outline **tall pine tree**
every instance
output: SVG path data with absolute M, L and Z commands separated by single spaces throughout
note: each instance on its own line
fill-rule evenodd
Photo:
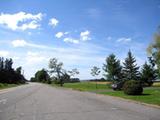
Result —
M 139 71 L 139 67 L 137 66 L 135 57 L 133 56 L 130 50 L 129 51 L 127 57 L 124 62 L 123 65 L 124 65 L 123 69 L 123 73 L 125 78 L 125 80 L 138 80 L 139 78 L 140 73 L 139 73 L 138 69 Z
M 122 66 L 120 65 L 120 61 L 115 58 L 117 57 L 113 54 L 109 55 L 106 59 L 106 64 L 104 64 L 103 69 L 105 72 L 104 76 L 108 79 L 106 80 L 117 81 L 121 81 L 122 79 L 122 75 L 123 77 L 122 72 Z
M 151 86 L 152 85 L 154 80 L 156 79 L 157 75 L 156 76 L 156 71 L 153 66 L 148 64 L 147 65 L 146 61 L 142 68 L 141 73 L 141 82 L 144 84 L 148 84 L 146 85 Z

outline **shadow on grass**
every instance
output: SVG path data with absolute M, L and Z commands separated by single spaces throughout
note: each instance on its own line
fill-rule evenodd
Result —
M 143 93 L 143 94 L 140 95 L 142 96 L 147 96 L 152 94 Z
M 143 93 L 139 95 L 128 95 L 131 96 L 148 96 L 152 94 Z

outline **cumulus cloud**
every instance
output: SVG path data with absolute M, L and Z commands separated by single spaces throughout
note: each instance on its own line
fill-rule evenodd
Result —
M 59 21 L 55 18 L 51 18 L 49 21 L 49 25 L 53 26 L 51 27 L 56 27 L 58 25 Z
M 59 32 L 55 34 L 55 37 L 58 38 L 64 37 L 63 41 L 67 43 L 70 43 L 77 44 L 83 41 L 87 41 L 91 39 L 90 36 L 90 31 L 86 30 L 87 31 L 80 32 L 78 36 L 79 37 L 75 37 L 77 38 L 71 36 L 71 34 L 68 38 L 66 35 L 70 33 L 68 32 Z
M 55 34 L 56 39 L 57 38 L 61 38 L 65 33 L 61 32 L 59 32 Z
M 9 54 L 9 52 L 7 51 L 0 51 L 0 56 L 3 57 L 7 57 Z
M 132 39 L 131 38 L 127 38 L 123 37 L 116 40 L 118 41 L 116 42 L 125 43 L 132 41 Z
M 69 43 L 71 43 L 78 44 L 79 42 L 80 41 L 72 38 L 64 38 L 64 40 L 62 41 Z
M 39 27 L 40 26 L 39 21 L 42 20 L 43 15 L 42 13 L 34 14 L 22 12 L 17 12 L 19 13 L 11 14 L 7 14 L 1 13 L 0 16 L 0 24 L 2 24 L 2 25 L 7 27 L 12 30 L 22 30 L 31 29 L 35 29 Z
M 90 31 L 86 30 L 86 31 L 80 33 L 80 40 L 85 41 L 92 39 L 88 36 L 90 36 Z

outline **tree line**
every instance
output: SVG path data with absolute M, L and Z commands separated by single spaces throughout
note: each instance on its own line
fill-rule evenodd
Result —
M 106 63 L 103 65 L 103 69 L 105 72 L 104 76 L 105 76 L 106 79 L 115 82 L 121 82 L 131 80 L 136 80 L 140 82 L 142 84 L 146 86 L 150 86 L 154 83 L 153 82 L 157 77 L 157 70 L 154 63 L 153 64 L 153 60 L 150 56 L 148 59 L 149 62 L 145 62 L 145 63 L 140 70 L 140 67 L 136 64 L 136 60 L 131 51 L 129 49 L 127 56 L 122 64 L 124 65 L 121 65 L 120 60 L 118 60 L 114 54 L 110 54 L 106 59 Z
M 22 74 L 22 67 L 19 67 L 14 70 L 12 66 L 13 65 L 13 61 L 10 57 L 10 59 L 6 58 L 5 60 L 3 57 L 0 57 L 0 83 L 15 84 L 21 84 L 25 83 L 26 80 Z

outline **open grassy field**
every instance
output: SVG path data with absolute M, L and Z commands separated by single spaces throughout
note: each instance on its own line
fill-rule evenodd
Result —
M 4 84 L 0 83 L 0 90 L 3 89 L 10 88 L 11 87 L 15 87 L 19 85 L 15 84 Z
M 119 97 L 127 99 L 129 99 L 142 102 L 146 103 L 151 104 L 159 105 L 160 107 L 160 83 L 154 83 L 153 87 L 149 87 L 145 88 L 144 89 L 143 95 L 133 96 L 127 95 L 122 92 L 124 91 L 114 91 L 110 88 L 110 84 L 112 83 L 106 82 L 108 83 L 104 82 L 97 82 L 97 90 L 96 87 L 96 82 L 81 82 L 79 83 L 65 83 L 64 86 L 66 88 L 71 88 L 75 90 L 85 91 L 94 92 L 100 94 L 108 95 L 113 96 Z

